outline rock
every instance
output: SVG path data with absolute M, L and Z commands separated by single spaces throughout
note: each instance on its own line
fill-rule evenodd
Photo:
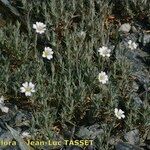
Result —
M 136 146 L 130 145 L 132 144 L 125 143 L 120 141 L 120 142 L 117 143 L 115 147 L 116 150 L 144 150 L 141 148 Z
M 110 138 L 108 142 L 110 145 L 116 145 L 116 142 L 117 144 L 120 140 L 120 137 L 114 136 Z
M 93 146 L 91 145 L 87 147 L 86 146 L 85 150 L 95 150 L 97 149 Z
M 67 146 L 67 147 L 60 149 L 63 150 L 83 150 L 83 149 L 77 146 Z
M 15 125 L 19 127 L 24 126 L 29 126 L 30 122 L 30 116 L 29 116 L 26 114 L 22 112 L 18 112 L 15 117 Z M 29 115 L 30 115 L 30 114 L 29 113 Z
M 140 32 L 138 41 L 142 43 L 144 46 L 149 43 L 150 43 L 150 34 L 148 33 L 141 33 Z
M 84 146 L 84 149 L 82 146 L 82 148 L 78 145 L 79 146 L 74 145 L 66 146 L 65 145 L 59 150 L 98 150 L 95 148 L 96 147 L 92 145 Z
M 9 147 L 4 150 L 19 150 L 21 149 L 17 146 L 9 146 Z
M 138 129 L 134 129 L 136 130 L 133 130 L 129 132 L 126 133 L 124 137 L 129 143 L 135 145 L 135 144 L 139 144 L 140 140 L 139 134 L 139 130 Z
M 150 129 L 147 134 L 147 140 L 150 140 Z
M 5 142 L 11 142 L 13 139 L 13 137 L 9 131 L 5 132 L 0 136 L 1 145 L 0 143 L 0 148 L 2 148 L 2 149 L 8 146 L 7 145 L 6 143 L 6 145 L 1 143 L 3 142 L 7 143 Z
M 125 23 L 121 25 L 119 29 L 119 31 L 127 33 L 131 30 L 131 25 L 129 23 Z
M 146 134 L 147 134 L 146 137 L 145 143 L 148 150 L 150 149 L 150 143 L 149 145 L 150 141 L 150 130 L 148 130 Z
M 147 145 L 147 149 L 150 149 L 150 145 Z
M 99 135 L 103 133 L 104 133 L 103 129 L 100 129 L 98 124 L 94 124 L 94 125 L 86 127 L 82 126 L 80 128 L 76 135 L 77 135 L 77 137 L 82 138 L 85 139 L 83 138 L 94 139 Z

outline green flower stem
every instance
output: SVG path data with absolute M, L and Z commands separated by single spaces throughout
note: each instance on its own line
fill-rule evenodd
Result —
M 37 58 L 37 48 L 36 50 L 37 44 L 37 34 L 35 35 L 34 48 L 34 56 L 36 60 Z

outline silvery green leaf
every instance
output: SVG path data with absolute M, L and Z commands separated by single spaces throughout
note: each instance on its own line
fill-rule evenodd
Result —
M 100 126 L 97 124 L 93 124 L 95 125 L 91 125 L 89 128 L 90 131 L 91 129 L 94 133 Z
M 143 103 L 141 99 L 139 98 L 141 97 L 135 96 L 137 97 L 133 97 L 135 107 L 136 106 L 137 107 L 142 106 Z
M 8 125 L 6 124 L 7 127 L 16 141 L 17 141 L 21 150 L 34 150 L 28 145 L 27 144 L 19 135 L 19 133 Z
M 137 69 L 137 71 L 132 73 L 132 75 L 136 77 L 139 81 L 141 84 L 148 84 L 150 80 L 149 77 L 149 73 L 145 71 L 146 72 L 144 72 L 140 70 L 138 71 Z
M 0 0 L 6 5 L 10 5 L 10 2 L 7 0 Z
M 9 8 L 11 12 L 17 16 L 21 16 L 20 15 L 18 11 L 15 7 L 11 6 L 10 2 L 7 0 L 1 0 L 0 2 L 4 4 L 2 5 L 4 5 Z

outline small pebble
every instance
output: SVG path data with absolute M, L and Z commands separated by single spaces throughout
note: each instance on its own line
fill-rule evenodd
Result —
M 131 25 L 129 23 L 125 23 L 121 25 L 119 29 L 119 31 L 127 33 L 131 30 Z

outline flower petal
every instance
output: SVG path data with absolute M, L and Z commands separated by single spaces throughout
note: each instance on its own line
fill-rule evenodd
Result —
M 31 96 L 32 95 L 30 91 L 26 91 L 25 94 L 27 96 Z
M 46 57 L 45 52 L 44 50 L 42 56 L 42 57 Z
M 29 86 L 30 88 L 34 88 L 36 86 L 31 82 L 29 82 Z
M 28 82 L 26 82 L 22 84 L 23 86 L 23 87 L 27 88 L 28 86 Z
M 124 110 L 123 112 L 120 108 L 119 111 L 119 113 L 122 114 L 124 113 Z
M 133 43 L 132 42 L 130 39 L 128 42 L 129 45 Z
M 53 58 L 53 56 L 52 55 L 48 55 L 47 58 L 48 60 L 49 58 L 49 60 Z
M 116 107 L 114 111 L 115 113 L 116 115 L 118 111 L 118 110 Z
M 23 93 L 27 90 L 23 87 L 20 88 L 21 92 L 22 93 Z
M 37 28 L 36 24 L 33 24 L 33 29 L 36 29 Z
M 121 117 L 124 118 L 125 118 L 125 115 L 123 113 Z
M 31 89 L 31 92 L 35 92 L 35 89 Z

